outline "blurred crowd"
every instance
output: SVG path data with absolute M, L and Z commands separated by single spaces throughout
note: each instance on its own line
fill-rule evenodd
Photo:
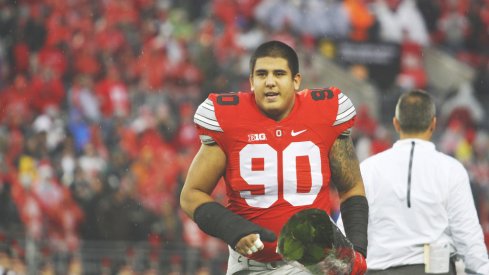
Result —
M 193 122 L 193 112 L 209 92 L 248 90 L 248 60 L 253 49 L 266 40 L 277 39 L 288 43 L 306 56 L 301 67 L 324 87 L 335 83 L 321 83 L 319 72 L 307 71 L 307 58 L 331 58 L 332 47 L 339 41 L 362 43 L 392 43 L 400 47 L 397 75 L 388 79 L 369 74 L 368 64 L 349 64 L 347 69 L 356 77 L 375 84 L 386 111 L 393 109 L 391 100 L 410 87 L 431 90 L 422 61 L 424 47 L 435 47 L 477 70 L 475 79 L 442 94 L 448 95 L 438 99 L 441 122 L 436 138 L 439 149 L 460 159 L 470 172 L 472 185 L 482 224 L 489 240 L 489 144 L 487 107 L 489 100 L 489 0 L 306 0 L 202 0 L 198 1 L 184 0 L 0 0 L 0 265 L 27 274 L 28 249 L 18 239 L 33 243 L 42 259 L 53 259 L 52 255 L 64 255 L 69 263 L 55 267 L 49 260 L 40 260 L 35 267 L 47 274 L 83 274 L 83 262 L 79 256 L 84 243 L 95 241 L 148 242 L 155 250 L 147 262 L 136 267 L 129 261 L 115 265 L 103 261 L 100 274 L 152 274 L 190 272 L 205 274 L 219 272 L 223 266 L 207 264 L 213 259 L 222 259 L 228 251 L 222 243 L 204 235 L 178 208 L 178 196 L 189 165 L 200 144 Z M 359 107 L 354 139 L 361 159 L 390 147 L 395 139 L 389 123 L 392 113 L 381 114 L 377 120 L 370 110 Z M 163 248 L 175 248 L 179 253 L 160 255 Z M 151 261 L 163 257 L 163 267 Z M 213 195 L 224 198 L 222 187 Z

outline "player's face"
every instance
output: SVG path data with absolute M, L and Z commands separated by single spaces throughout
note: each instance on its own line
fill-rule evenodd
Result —
M 292 75 L 287 60 L 283 58 L 267 57 L 261 57 L 256 60 L 255 68 L 250 77 L 251 88 L 255 95 L 255 99 L 258 106 L 264 114 L 275 120 L 279 121 L 287 116 L 293 108 L 295 97 L 295 93 L 299 88 L 301 80 L 300 74 Z

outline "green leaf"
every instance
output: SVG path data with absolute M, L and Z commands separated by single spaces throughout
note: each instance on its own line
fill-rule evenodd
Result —
M 296 226 L 292 231 L 294 237 L 304 243 L 308 243 L 313 241 L 314 237 L 313 236 L 314 229 L 310 224 L 306 222 L 307 223 L 301 223 Z
M 298 260 L 302 258 L 304 253 L 304 247 L 301 242 L 292 238 L 286 238 L 284 244 L 284 248 L 283 255 L 285 259 L 295 261 L 293 260 Z

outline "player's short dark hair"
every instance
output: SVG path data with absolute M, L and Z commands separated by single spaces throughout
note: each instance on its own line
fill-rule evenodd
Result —
M 431 96 L 427 93 L 425 91 L 416 89 L 405 93 L 399 99 L 396 106 L 395 116 L 399 122 L 401 130 L 406 133 L 421 133 L 428 129 L 433 118 L 436 114 L 436 109 L 435 104 Z
M 269 41 L 262 44 L 257 48 L 253 54 L 250 59 L 250 73 L 253 74 L 253 73 L 257 59 L 263 57 L 275 57 L 282 58 L 286 59 L 290 70 L 291 70 L 292 76 L 295 76 L 299 71 L 299 63 L 297 54 L 293 48 L 286 44 L 282 42 L 278 41 Z

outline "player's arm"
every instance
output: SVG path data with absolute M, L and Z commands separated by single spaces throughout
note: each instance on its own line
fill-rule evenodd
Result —
M 364 256 L 366 256 L 367 250 L 367 235 L 368 213 L 368 203 L 365 196 L 365 192 L 358 161 L 351 138 L 348 134 L 342 134 L 337 138 L 332 147 L 329 154 L 331 175 L 331 179 L 338 191 L 341 203 L 340 208 L 346 235 L 353 244 L 356 251 L 360 252 Z
M 220 178 L 223 174 L 225 170 L 226 160 L 226 156 L 220 147 L 215 143 L 211 145 L 202 144 L 200 149 L 194 158 L 187 175 L 180 197 L 180 202 L 182 209 L 189 217 L 193 218 L 195 210 L 204 203 L 209 202 L 215 202 L 211 195 L 217 184 Z
M 254 243 L 257 239 L 256 233 L 260 234 L 262 240 L 267 241 L 274 241 L 275 237 L 274 233 L 255 224 L 234 213 L 215 201 L 211 196 L 212 192 L 221 176 L 223 175 L 226 168 L 226 155 L 219 146 L 215 143 L 211 144 L 203 144 L 194 159 L 189 169 L 187 177 L 180 196 L 180 203 L 184 212 L 195 221 L 201 230 L 210 235 L 221 239 L 238 252 L 244 255 L 250 254 L 264 248 L 260 242 Z
M 331 178 L 337 189 L 342 203 L 349 198 L 355 196 L 365 196 L 365 192 L 360 170 L 358 158 L 357 158 L 351 137 L 346 135 L 340 135 L 333 144 L 329 155 L 331 174 Z

